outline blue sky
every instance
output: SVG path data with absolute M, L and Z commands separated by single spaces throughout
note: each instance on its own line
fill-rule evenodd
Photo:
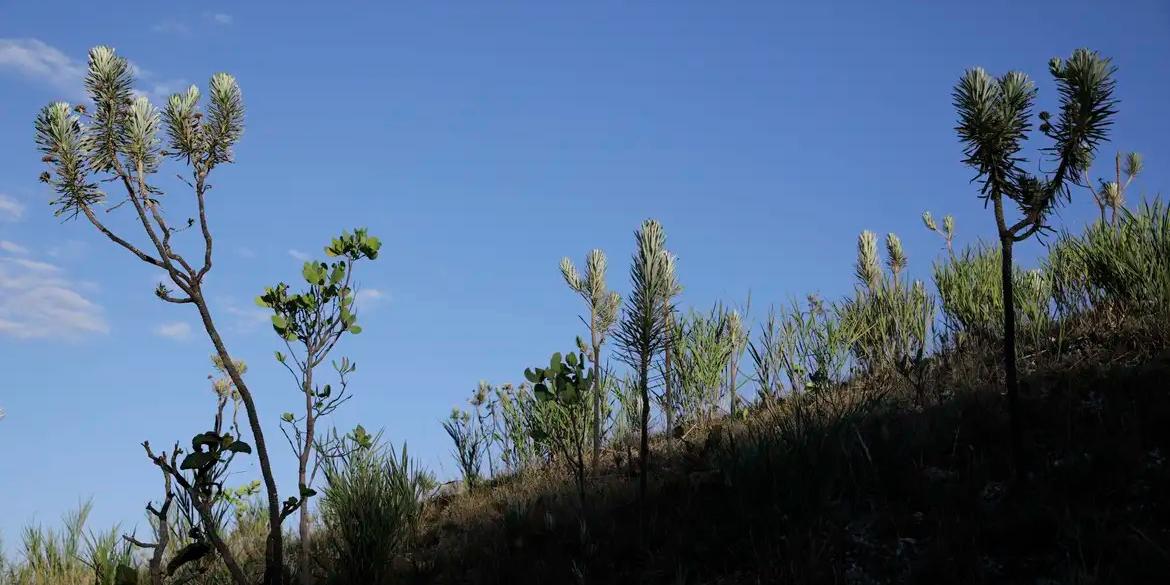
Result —
M 941 242 L 920 226 L 923 209 L 956 215 L 960 243 L 991 237 L 991 215 L 983 210 L 954 136 L 950 89 L 966 66 L 1023 70 L 1039 80 L 1041 108 L 1054 103 L 1046 61 L 1086 45 L 1116 59 L 1121 109 L 1107 151 L 1143 151 L 1148 167 L 1128 196 L 1165 191 L 1170 150 L 1170 7 L 1161 2 L 1059 2 L 1047 3 L 908 3 L 898 8 L 820 3 L 583 3 L 353 4 L 155 3 L 124 12 L 10 1 L 0 8 L 0 387 L 0 531 L 10 547 L 27 521 L 51 523 L 81 499 L 95 497 L 94 526 L 142 524 L 141 508 L 161 487 L 137 443 L 169 444 L 205 429 L 211 407 L 209 347 L 190 307 L 164 304 L 150 294 L 157 275 L 80 223 L 53 218 L 33 143 L 32 118 L 45 102 L 77 98 L 87 48 L 109 43 L 139 67 L 141 91 L 156 98 L 226 70 L 238 76 L 249 113 L 236 164 L 218 170 L 209 210 L 218 248 L 209 294 L 231 351 L 251 365 L 249 377 L 275 449 L 282 489 L 291 493 L 295 467 L 276 430 L 279 413 L 293 409 L 297 393 L 270 356 L 278 342 L 252 300 L 264 285 L 298 276 L 302 253 L 314 254 L 340 230 L 364 225 L 384 240 L 383 256 L 362 271 L 364 332 L 339 348 L 360 365 L 352 384 L 356 397 L 333 418 L 342 429 L 360 422 L 408 445 L 443 477 L 455 473 L 439 421 L 483 380 L 518 381 L 524 368 L 572 346 L 581 302 L 561 282 L 557 260 L 599 247 L 611 255 L 610 285 L 625 293 L 633 230 L 647 216 L 661 219 L 680 262 L 684 307 L 753 299 L 752 318 L 765 314 L 767 305 L 818 290 L 831 298 L 850 290 L 855 238 L 862 229 L 902 234 L 916 275 L 925 276 Z M 1083 191 L 1061 215 L 1067 225 L 1081 225 L 1096 209 Z M 239 467 L 241 484 L 256 475 L 253 461 Z M 1027 262 L 1042 248 L 1030 241 L 1020 253 Z M 169 182 L 175 202 L 190 195 Z M 110 221 L 128 229 L 124 210 Z

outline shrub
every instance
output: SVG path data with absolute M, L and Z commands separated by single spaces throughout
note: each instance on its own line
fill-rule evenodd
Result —
M 1153 313 L 1165 314 L 1170 308 L 1170 207 L 1159 201 L 1143 204 L 1135 213 L 1122 209 L 1122 220 L 1115 225 L 1096 223 L 1089 227 L 1082 236 L 1063 240 L 1069 259 L 1066 263 L 1075 265 L 1081 271 L 1086 296 L 1093 300 L 1134 315 Z
M 708 419 L 714 416 L 721 398 L 725 371 L 732 356 L 733 348 L 730 326 L 729 313 L 717 305 L 707 313 L 701 313 L 693 310 L 681 318 L 672 331 L 672 339 L 669 350 L 672 355 L 675 394 L 672 406 L 679 423 L 685 423 Z
M 965 249 L 950 258 L 937 262 L 934 267 L 934 280 L 938 290 L 943 316 L 943 323 L 951 342 L 960 342 L 971 337 L 984 341 L 998 342 L 1003 336 L 1003 304 L 1000 274 L 1000 252 L 997 246 L 981 244 Z M 1053 322 L 1051 312 L 1052 290 L 1048 274 L 1041 270 L 1026 270 L 1015 266 L 1013 296 L 1017 311 L 1016 330 L 1025 345 L 1035 346 Z
M 425 492 L 433 483 L 433 479 L 409 457 L 406 446 L 397 454 L 391 446 L 375 445 L 368 447 L 359 447 L 340 457 L 326 460 L 324 493 L 321 503 L 321 513 L 327 532 L 333 565 L 330 574 L 331 582 L 344 584 L 361 583 L 376 585 L 387 582 L 391 575 L 391 561 L 408 544 L 415 534 Z
M 929 341 L 929 335 L 934 317 L 934 301 L 921 281 L 908 282 L 901 276 L 907 262 L 900 240 L 893 233 L 887 236 L 887 263 L 891 273 L 885 273 L 880 265 L 877 253 L 876 234 L 866 231 L 859 236 L 856 273 L 859 279 L 853 298 L 845 300 L 839 308 L 840 319 L 853 339 L 851 350 L 858 364 L 867 371 L 890 369 L 900 372 L 917 384 L 921 382 L 921 369 Z

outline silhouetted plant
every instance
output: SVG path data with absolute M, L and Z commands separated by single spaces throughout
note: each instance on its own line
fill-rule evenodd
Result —
M 657 220 L 647 219 L 635 234 L 636 247 L 631 268 L 631 290 L 617 335 L 621 358 L 637 372 L 642 407 L 639 492 L 640 512 L 640 524 L 644 535 L 646 530 L 645 513 L 645 500 L 649 459 L 650 379 L 650 368 L 654 358 L 663 349 L 667 335 L 665 318 L 670 312 L 670 293 L 676 282 L 674 275 L 674 257 L 665 249 L 665 232 Z
M 92 114 L 86 107 L 57 102 L 43 108 L 35 120 L 36 144 L 53 171 L 41 173 L 41 179 L 55 190 L 58 196 L 52 203 L 58 216 L 73 218 L 83 216 L 95 229 L 134 256 L 164 272 L 179 294 L 160 283 L 155 294 L 166 302 L 195 305 L 207 333 L 241 397 L 256 446 L 268 502 L 269 536 L 264 584 L 279 585 L 282 581 L 282 558 L 281 505 L 259 417 L 252 395 L 233 363 L 213 321 L 203 290 L 204 279 L 212 267 L 213 240 L 207 217 L 208 178 L 219 165 L 233 162 L 232 148 L 242 135 L 244 110 L 237 80 L 225 73 L 214 74 L 209 84 L 209 104 L 205 114 L 198 109 L 200 91 L 194 86 L 170 97 L 162 113 L 145 97 L 132 95 L 133 78 L 131 64 L 108 47 L 100 46 L 89 51 L 85 88 L 94 105 Z M 151 183 L 165 156 L 185 163 L 191 176 L 184 181 L 193 189 L 198 218 L 187 219 L 183 226 L 173 226 L 163 213 L 163 191 Z M 129 202 L 149 244 L 144 248 L 118 234 L 99 217 L 107 195 L 98 185 L 110 181 L 124 189 L 126 197 L 109 210 Z M 201 262 L 191 263 L 175 246 L 174 235 L 197 224 L 202 238 Z M 158 135 L 161 128 L 167 133 L 166 151 Z
M 1066 62 L 1056 57 L 1049 62 L 1049 70 L 1056 83 L 1060 99 L 1060 109 L 1055 121 L 1048 112 L 1040 112 L 1040 131 L 1054 142 L 1048 150 L 1057 166 L 1051 174 L 1038 177 L 1022 169 L 1020 151 L 1031 126 L 1031 111 L 1036 95 L 1035 85 L 1022 73 L 1010 72 L 996 80 L 981 68 L 969 69 L 954 89 L 954 104 L 959 116 L 958 135 L 964 145 L 965 163 L 975 169 L 981 186 L 981 198 L 993 206 L 1000 243 L 1004 327 L 1004 357 L 1011 428 L 1011 439 L 1017 471 L 1021 463 L 1021 423 L 1019 419 L 1012 257 L 1013 245 L 1046 228 L 1049 212 L 1069 196 L 1069 184 L 1079 184 L 1099 144 L 1104 141 L 1115 111 L 1113 68 L 1108 59 L 1086 49 L 1078 49 Z M 1015 202 L 1023 217 L 1013 225 L 1005 218 L 1004 197 Z

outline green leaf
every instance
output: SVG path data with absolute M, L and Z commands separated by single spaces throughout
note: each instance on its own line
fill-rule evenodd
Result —
M 541 374 L 539 369 L 535 372 L 527 367 L 524 372 L 524 376 L 529 382 L 534 383 L 540 382 L 543 376 Z
M 566 363 L 571 367 L 576 367 L 578 363 L 576 353 L 569 353 L 565 359 Z
M 200 446 L 218 446 L 221 441 L 221 437 L 213 431 L 210 431 L 193 436 L 192 440 L 192 449 L 195 451 L 201 451 Z
M 300 491 L 302 499 L 311 497 L 317 495 L 317 492 L 311 488 L 307 487 L 302 487 Z
M 288 423 L 292 423 L 295 418 L 294 414 L 290 412 L 286 412 L 282 414 L 281 418 L 284 422 Z
M 535 384 L 533 391 L 535 397 L 541 401 L 552 401 L 555 397 L 549 389 L 547 385 L 542 382 Z
M 362 328 L 358 325 L 352 325 L 348 327 L 348 331 L 353 334 L 359 334 L 362 332 Z
M 272 316 L 271 320 L 274 327 L 279 333 L 288 328 L 288 324 L 287 319 L 283 316 L 278 314 Z
M 275 353 L 275 357 L 278 362 L 283 363 L 286 361 L 286 356 L 277 350 Z
M 252 450 L 249 444 L 243 441 L 236 441 L 227 446 L 226 450 L 231 452 L 238 453 L 251 454 Z
M 208 452 L 197 452 L 188 454 L 183 460 L 180 466 L 181 470 L 193 470 L 202 468 L 218 460 L 216 456 Z

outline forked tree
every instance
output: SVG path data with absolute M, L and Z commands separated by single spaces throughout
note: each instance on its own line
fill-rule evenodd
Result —
M 602 394 L 600 365 L 601 359 L 601 348 L 616 322 L 621 300 L 619 293 L 607 289 L 605 279 L 607 260 L 604 252 L 599 249 L 593 249 L 587 254 L 585 274 L 583 278 L 569 258 L 565 257 L 561 260 L 560 269 L 563 277 L 568 286 L 584 299 L 589 309 L 590 317 L 586 324 L 590 331 L 589 358 L 592 364 L 592 373 L 590 377 L 593 386 L 591 390 L 592 418 L 592 467 L 597 468 L 602 438 Z
M 649 457 L 649 423 L 651 403 L 649 399 L 650 369 L 654 357 L 663 350 L 667 332 L 665 318 L 668 313 L 668 292 L 674 281 L 674 258 L 666 251 L 664 230 L 659 222 L 648 218 L 635 234 L 636 247 L 631 268 L 631 291 L 627 299 L 623 317 L 616 334 L 621 358 L 637 372 L 637 385 L 641 401 L 641 429 L 639 489 L 640 522 L 643 538 L 646 533 L 646 499 Z
M 56 215 L 71 219 L 81 217 L 112 242 L 163 273 L 171 285 L 160 284 L 154 293 L 165 302 L 193 306 L 244 406 L 253 438 L 266 492 L 268 525 L 263 583 L 270 585 L 281 584 L 283 549 L 281 523 L 288 506 L 281 503 L 255 399 L 219 333 L 204 294 L 204 281 L 212 268 L 213 238 L 207 213 L 211 174 L 216 168 L 233 160 L 232 149 L 244 131 L 244 109 L 239 85 L 232 76 L 222 72 L 211 77 L 206 111 L 200 111 L 200 91 L 194 85 L 185 92 L 171 96 L 161 113 L 144 96 L 134 96 L 132 66 L 110 47 L 100 46 L 89 51 L 85 87 L 93 107 L 57 102 L 43 108 L 35 120 L 36 144 L 53 171 L 41 174 L 41 180 L 52 186 L 58 196 L 52 201 Z M 164 212 L 165 195 L 154 179 L 165 157 L 186 164 L 185 180 L 191 189 L 196 217 L 180 221 Z M 118 233 L 103 221 L 107 213 L 128 206 L 140 231 L 137 238 Z M 198 225 L 202 251 L 191 259 L 176 248 L 175 237 L 181 230 Z M 114 184 L 122 194 L 114 200 L 102 188 Z M 161 456 L 151 458 L 156 463 L 171 464 Z M 165 150 L 159 135 L 161 129 L 166 135 Z
M 1049 62 L 1049 70 L 1055 81 L 1060 99 L 1060 108 L 1055 117 L 1041 111 L 1039 131 L 1053 141 L 1044 151 L 1055 168 L 1037 175 L 1024 170 L 1023 144 L 1032 127 L 1032 109 L 1036 96 L 1036 87 L 1024 73 L 1010 72 L 996 79 L 980 67 L 967 70 L 953 91 L 953 102 L 959 117 L 957 133 L 964 146 L 964 162 L 976 170 L 982 199 L 993 207 L 1001 251 L 1001 269 L 1003 304 L 1003 346 L 1013 459 L 1018 474 L 1022 461 L 1022 423 L 1019 412 L 1012 260 L 1013 245 L 1047 228 L 1049 213 L 1070 196 L 1069 185 L 1082 183 L 1084 170 L 1088 168 L 1099 145 L 1105 139 L 1115 113 L 1113 67 L 1110 60 L 1090 50 L 1078 48 L 1066 62 L 1056 57 Z M 1015 203 L 1022 217 L 1011 224 L 1006 217 L 1005 198 Z

